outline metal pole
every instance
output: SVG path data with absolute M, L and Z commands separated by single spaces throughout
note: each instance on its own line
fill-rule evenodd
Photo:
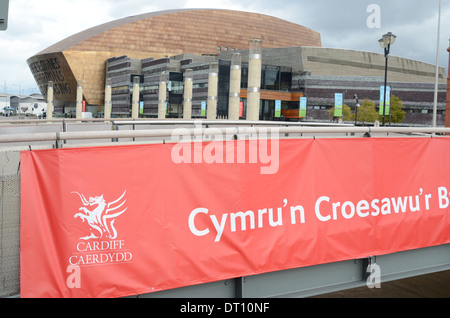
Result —
M 166 114 L 167 90 L 167 84 L 170 78 L 169 77 L 169 73 L 167 72 L 162 72 L 160 76 L 159 82 L 158 101 L 158 119 L 164 119 L 166 118 Z
M 436 56 L 435 77 L 434 97 L 433 112 L 433 127 L 436 127 L 437 115 L 437 109 L 438 89 L 438 81 L 439 61 L 439 50 L 440 30 L 440 25 L 441 5 L 441 0 L 439 0 L 438 22 L 437 41 Z
M 133 83 L 132 102 L 132 119 L 136 119 L 139 118 L 139 108 L 140 80 L 139 76 L 134 76 L 133 79 Z
M 207 119 L 209 120 L 213 120 L 217 118 L 217 106 L 218 84 L 218 72 L 219 70 L 217 61 L 210 64 L 210 66 L 208 80 L 208 90 L 207 113 Z
M 388 58 L 390 46 L 389 44 L 387 48 L 385 48 L 385 72 L 384 85 L 384 89 L 383 108 L 383 119 L 382 126 L 385 126 L 385 120 L 386 104 L 387 78 L 388 59 Z
M 191 69 L 186 69 L 184 73 L 184 92 L 183 113 L 183 119 L 191 119 L 192 115 L 192 103 L 193 81 L 193 70 Z
M 233 53 L 231 58 L 230 73 L 229 96 L 228 120 L 239 120 L 239 106 L 240 98 L 241 76 L 241 62 L 242 58 L 241 53 Z
M 104 118 L 106 119 L 110 119 L 112 110 L 111 97 L 112 92 L 110 91 L 112 90 L 111 83 L 111 79 L 109 78 L 108 77 L 105 81 L 105 88 L 104 107 Z
M 89 131 L 67 132 L 39 133 L 9 134 L 4 134 L 0 135 L 0 148 L 2 143 L 24 142 L 37 141 L 53 141 L 76 140 L 102 139 L 125 138 L 162 137 L 166 140 L 171 138 L 176 127 L 166 129 L 128 130 Z M 440 133 L 450 135 L 450 127 L 376 127 L 364 126 L 332 127 L 334 126 L 324 127 L 280 126 L 276 128 L 279 135 L 296 133 L 299 134 L 337 134 L 356 133 L 360 134 L 369 133 L 385 134 L 386 133 L 411 134 L 417 134 L 426 137 L 426 134 L 435 134 Z M 192 136 L 200 134 L 205 135 L 223 135 L 232 136 L 237 135 L 242 136 L 247 135 L 249 139 L 251 134 L 263 132 L 267 133 L 267 127 L 259 127 L 236 126 L 232 127 L 189 128 L 186 128 L 183 133 Z M 259 121 L 254 121 L 253 124 L 259 124 Z M 440 138 L 450 138 L 444 136 Z M 221 123 L 216 121 L 215 123 Z
M 53 120 L 53 108 L 54 110 L 53 103 L 54 96 L 53 85 L 53 81 L 49 81 L 48 83 L 47 96 L 47 109 L 46 118 L 51 120 L 52 118 Z
M 260 95 L 261 79 L 262 57 L 262 41 L 258 39 L 250 39 L 249 62 L 248 78 L 247 99 L 247 114 L 246 119 L 253 121 L 258 121 L 260 112 Z
M 81 119 L 82 118 L 82 114 L 83 92 L 83 82 L 81 79 L 77 84 L 76 103 L 76 117 L 77 119 Z

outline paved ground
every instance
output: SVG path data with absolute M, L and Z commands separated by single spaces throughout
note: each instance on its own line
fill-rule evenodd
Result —
M 450 271 L 444 271 L 425 275 L 382 283 L 381 281 L 381 288 L 374 288 L 362 287 L 316 296 L 313 298 L 398 298 L 450 298 Z

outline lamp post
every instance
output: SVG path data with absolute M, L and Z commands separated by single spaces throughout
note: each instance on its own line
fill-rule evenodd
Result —
M 435 82 L 434 93 L 433 114 L 433 127 L 436 127 L 437 121 L 437 112 L 438 92 L 438 83 L 439 63 L 439 51 L 440 31 L 441 10 L 441 0 L 439 0 L 438 15 L 438 21 L 437 42 L 436 55 L 435 76 Z
M 383 109 L 383 124 L 381 125 L 385 126 L 385 112 L 386 100 L 387 74 L 388 60 L 388 56 L 390 52 L 390 46 L 395 43 L 396 37 L 396 36 L 390 32 L 386 33 L 388 34 L 384 34 L 380 40 L 378 40 L 380 46 L 384 49 L 385 61 L 385 67 L 384 88 Z
M 354 94 L 353 98 L 355 99 L 355 126 L 357 126 L 357 122 L 358 108 L 360 106 L 358 102 L 358 98 L 357 94 Z

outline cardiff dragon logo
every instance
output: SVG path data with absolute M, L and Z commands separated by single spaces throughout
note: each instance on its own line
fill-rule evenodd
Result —
M 80 198 L 83 206 L 79 208 L 79 212 L 74 215 L 74 218 L 80 218 L 82 222 L 86 221 L 90 227 L 91 231 L 90 235 L 84 237 L 80 237 L 80 239 L 85 240 L 102 238 L 104 236 L 110 239 L 115 239 L 117 236 L 117 232 L 114 226 L 115 219 L 126 211 L 128 207 L 123 207 L 126 201 L 125 197 L 126 189 L 121 196 L 114 201 L 107 203 L 103 197 L 103 193 L 101 196 L 89 197 L 88 201 L 84 195 L 77 192 L 71 192 L 77 194 Z M 87 206 L 97 206 L 93 209 L 88 209 Z M 98 233 L 94 234 L 93 230 Z

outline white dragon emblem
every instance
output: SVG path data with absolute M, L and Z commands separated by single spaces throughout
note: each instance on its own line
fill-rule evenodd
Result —
M 79 207 L 79 212 L 74 215 L 74 218 L 80 217 L 83 222 L 86 220 L 91 229 L 91 235 L 79 238 L 85 240 L 96 238 L 102 238 L 104 235 L 110 239 L 115 239 L 117 236 L 117 232 L 114 226 L 115 218 L 124 213 L 128 207 L 122 208 L 126 201 L 124 198 L 126 190 L 119 198 L 107 204 L 102 194 L 101 196 L 90 197 L 88 201 L 84 195 L 77 192 L 71 192 L 78 194 L 84 206 L 89 206 L 98 205 L 92 211 L 85 207 Z M 96 236 L 92 231 L 92 228 L 99 232 Z

